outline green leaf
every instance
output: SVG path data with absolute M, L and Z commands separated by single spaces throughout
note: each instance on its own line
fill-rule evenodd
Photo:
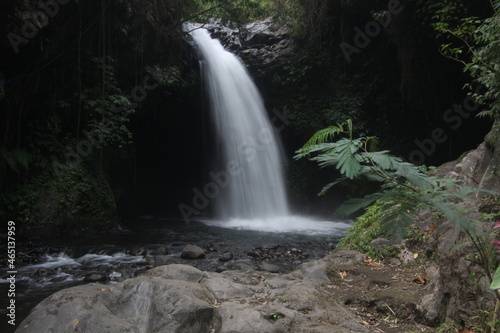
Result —
M 384 196 L 382 193 L 377 192 L 366 196 L 362 198 L 358 198 L 350 199 L 346 201 L 336 210 L 336 214 L 343 216 L 347 216 L 359 210 L 367 207 Z
M 307 155 L 311 153 L 313 148 L 319 144 L 322 144 L 327 142 L 331 139 L 336 135 L 344 132 L 342 125 L 341 124 L 336 126 L 330 126 L 321 130 L 317 131 L 306 143 L 302 148 L 302 151 Z
M 494 275 L 493 280 L 491 284 L 490 289 L 494 290 L 499 289 L 500 289 L 500 265 L 496 270 L 496 271 Z
M 449 220 L 456 226 L 462 229 L 471 232 L 473 235 L 475 232 L 475 227 L 469 219 L 465 217 L 466 215 L 459 211 L 456 204 L 444 202 L 441 198 L 433 198 L 429 200 L 430 204 L 439 211 Z
M 361 169 L 361 166 L 355 154 L 356 154 L 359 149 L 360 144 L 360 140 L 355 140 L 343 139 L 338 141 L 338 145 L 337 149 L 338 153 L 338 162 L 336 166 L 339 171 L 348 178 L 352 179 L 356 177 Z

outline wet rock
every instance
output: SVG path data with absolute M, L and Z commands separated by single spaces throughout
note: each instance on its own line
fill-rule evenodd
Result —
M 130 254 L 134 256 L 140 256 L 146 254 L 147 251 L 143 248 L 137 248 L 130 250 Z
M 278 266 L 265 262 L 264 262 L 259 265 L 259 270 L 273 273 L 277 273 L 280 272 L 280 268 Z
M 261 247 L 261 249 L 266 250 L 273 250 L 278 248 L 279 246 L 279 244 L 274 243 L 271 243 L 267 244 L 263 244 Z
M 109 280 L 112 281 L 117 281 L 121 280 L 122 276 L 122 273 L 113 271 L 113 272 L 108 275 Z
M 184 248 L 181 254 L 181 258 L 186 259 L 196 259 L 203 258 L 205 255 L 205 250 L 202 248 L 191 244 L 187 244 Z
M 261 256 L 261 253 L 257 250 L 250 250 L 252 251 L 248 251 L 247 254 L 247 255 L 252 257 L 257 258 Z
M 154 263 L 154 259 L 152 257 L 146 256 L 136 261 L 136 265 L 153 265 Z
M 47 268 L 40 267 L 42 268 L 38 268 L 36 272 L 35 270 L 34 276 L 41 277 L 46 277 L 50 276 L 55 275 L 56 272 L 53 269 Z
M 86 282 L 103 282 L 108 281 L 108 276 L 107 274 L 95 272 L 96 273 L 89 273 L 85 275 L 84 280 Z
M 222 254 L 218 259 L 220 261 L 225 262 L 229 261 L 233 259 L 233 253 L 231 252 L 226 252 Z
M 167 248 L 163 247 L 158 247 L 153 250 L 151 254 L 154 255 L 164 255 L 168 254 L 168 252 Z

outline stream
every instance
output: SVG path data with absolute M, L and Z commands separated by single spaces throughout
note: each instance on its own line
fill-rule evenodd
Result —
M 228 269 L 240 269 L 247 270 L 258 269 L 259 264 L 265 262 L 279 267 L 280 272 L 288 272 L 301 263 L 321 258 L 334 248 L 349 226 L 348 222 L 319 221 L 296 216 L 270 220 L 255 220 L 235 219 L 226 222 L 214 221 L 196 221 L 188 224 L 182 221 L 159 217 L 143 216 L 137 221 L 113 233 L 76 239 L 61 238 L 49 239 L 35 243 L 27 242 L 17 244 L 16 315 L 16 324 L 20 323 L 37 303 L 56 291 L 81 284 L 96 281 L 108 284 L 112 284 L 134 277 L 155 266 L 174 263 L 188 264 L 207 271 L 222 271 Z M 201 259 L 181 259 L 182 250 L 188 243 L 205 249 L 205 257 Z M 7 324 L 6 313 L 8 297 L 2 297 L 1 315 L 5 319 L 0 322 L 0 332 L 14 332 L 13 326 Z M 8 288 L 6 260 L 2 264 L 2 279 L 0 285 L 0 293 L 7 296 Z M 231 253 L 232 260 L 220 261 L 223 254 Z

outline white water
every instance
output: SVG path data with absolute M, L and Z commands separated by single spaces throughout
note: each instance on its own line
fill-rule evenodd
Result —
M 245 219 L 243 218 L 234 218 L 227 221 L 201 221 L 208 225 L 239 230 L 249 230 L 262 231 L 274 233 L 291 233 L 314 236 L 319 235 L 336 235 L 340 236 L 346 234 L 347 229 L 352 225 L 346 222 L 338 222 L 314 220 L 300 216 L 284 216 L 282 217 Z
M 269 218 L 289 215 L 289 211 L 283 177 L 282 154 L 280 145 L 269 119 L 260 94 L 241 61 L 233 54 L 225 50 L 218 40 L 212 39 L 206 29 L 195 29 L 191 34 L 200 53 L 200 62 L 210 102 L 212 118 L 218 136 L 217 161 L 216 171 L 211 174 L 219 174 L 220 192 L 214 194 L 215 209 L 218 217 L 226 221 L 233 218 Z

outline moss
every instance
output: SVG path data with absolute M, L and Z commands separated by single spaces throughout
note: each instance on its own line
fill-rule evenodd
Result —
M 58 233 L 61 229 L 76 232 L 102 229 L 110 220 L 116 209 L 113 194 L 106 180 L 83 166 L 79 166 L 57 176 L 47 174 L 33 178 L 18 188 L 15 192 L 2 196 L 2 204 L 0 208 L 0 212 L 22 224 L 22 230 L 27 234 L 47 234 Z
M 367 208 L 364 214 L 356 219 L 348 232 L 348 235 L 341 239 L 341 240 L 337 246 L 339 248 L 343 247 L 353 249 L 361 252 L 373 257 L 379 257 L 380 253 L 373 248 L 371 244 L 372 240 L 385 236 L 381 229 L 380 223 L 381 217 L 381 209 L 384 203 L 378 202 Z

